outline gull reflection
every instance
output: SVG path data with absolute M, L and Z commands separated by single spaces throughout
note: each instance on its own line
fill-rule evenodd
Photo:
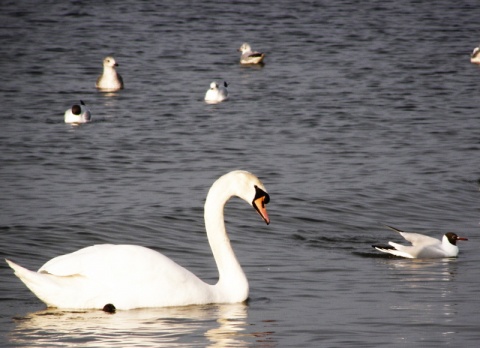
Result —
M 408 283 L 411 287 L 415 287 L 415 282 L 426 282 L 430 281 L 437 282 L 449 282 L 454 278 L 457 267 L 457 258 L 431 259 L 399 259 L 395 258 L 385 260 L 388 264 L 389 268 L 396 270 L 400 276 L 400 281 Z
M 16 327 L 9 335 L 9 341 L 17 346 L 32 346 L 32 342 L 37 346 L 55 346 L 78 345 L 85 347 L 98 347 L 121 346 L 126 347 L 153 346 L 157 347 L 186 346 L 206 346 L 215 347 L 244 346 L 255 340 L 255 335 L 246 333 L 248 308 L 245 304 L 230 304 L 226 305 L 217 305 L 195 306 L 119 311 L 113 314 L 97 310 L 80 310 L 70 311 L 55 309 L 48 309 L 28 314 L 22 317 L 13 318 L 17 323 Z
M 448 337 L 452 335 L 450 324 L 458 314 L 458 306 L 461 299 L 455 278 L 459 267 L 458 259 L 453 258 L 431 260 L 411 259 L 390 259 L 384 260 L 391 272 L 389 281 L 390 285 L 389 308 L 396 312 L 395 316 L 407 316 L 412 323 L 423 325 L 428 324 L 445 325 L 446 330 L 441 334 Z

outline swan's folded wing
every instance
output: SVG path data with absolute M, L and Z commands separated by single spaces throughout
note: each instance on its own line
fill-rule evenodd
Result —
M 132 281 L 150 277 L 154 274 L 156 275 L 160 274 L 167 278 L 180 278 L 169 280 L 183 281 L 185 274 L 190 272 L 177 264 L 167 257 L 151 249 L 139 246 L 131 245 L 120 245 L 105 244 L 101 245 L 96 245 L 84 248 L 72 253 L 55 257 L 43 265 L 37 272 L 50 274 L 63 277 L 80 276 L 88 277 L 92 279 L 101 279 L 124 280 L 128 279 Z
M 148 284 L 156 284 L 164 288 L 174 284 L 181 284 L 187 282 L 201 282 L 196 276 L 164 255 L 148 248 L 132 245 L 117 245 L 105 244 L 87 247 L 72 253 L 56 257 L 41 267 L 38 272 L 54 275 L 58 277 L 81 277 L 94 282 L 120 287 L 125 286 Z
M 90 265 L 100 264 L 99 262 L 101 258 L 108 257 L 109 253 L 108 252 L 114 245 L 95 245 L 81 249 L 75 252 L 59 256 L 52 259 L 43 265 L 38 271 L 40 273 L 46 273 L 62 277 L 80 275 L 87 275 L 90 269 Z

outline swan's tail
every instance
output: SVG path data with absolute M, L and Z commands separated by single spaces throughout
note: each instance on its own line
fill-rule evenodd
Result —
M 55 294 L 59 291 L 58 284 L 46 274 L 31 271 L 7 259 L 6 260 L 7 264 L 15 271 L 15 275 L 40 299 L 48 305 L 53 306 L 52 302 L 47 298 L 51 297 L 51 294 Z
M 98 283 L 85 281 L 85 277 L 78 275 L 59 276 L 43 271 L 35 272 L 27 269 L 9 260 L 6 260 L 9 266 L 15 271 L 15 275 L 42 301 L 49 307 L 66 308 L 103 308 L 109 301 L 105 302 L 104 297 L 97 295 L 103 291 L 98 289 Z M 112 300 L 113 296 L 109 295 L 107 299 Z

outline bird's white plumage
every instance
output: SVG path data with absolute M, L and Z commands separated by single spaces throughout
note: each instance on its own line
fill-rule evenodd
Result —
M 123 79 L 119 73 L 115 69 L 118 65 L 113 57 L 108 56 L 103 59 L 103 70 L 102 74 L 98 78 L 96 84 L 96 88 L 101 90 L 105 92 L 114 92 L 124 88 L 124 84 Z
M 480 47 L 476 47 L 472 52 L 470 58 L 471 63 L 475 64 L 479 64 L 480 66 Z
M 80 101 L 80 103 L 73 104 L 72 107 L 66 110 L 64 114 L 64 122 L 66 123 L 77 124 L 86 123 L 91 121 L 91 113 L 89 109 L 88 109 L 83 101 Z
M 390 241 L 388 243 L 391 247 L 386 247 L 378 245 L 372 246 L 377 250 L 397 256 L 408 258 L 434 258 L 455 257 L 459 254 L 459 250 L 455 243 L 458 240 L 466 240 L 466 238 L 458 237 L 456 234 L 450 233 L 444 235 L 441 240 L 428 236 L 417 233 L 405 232 L 387 225 L 387 227 L 399 233 L 405 240 L 409 241 L 412 245 L 404 245 Z
M 228 86 L 226 82 L 224 82 L 223 86 L 219 86 L 219 84 L 214 81 L 215 82 L 211 82 L 210 87 L 207 91 L 204 98 L 205 102 L 209 103 L 210 104 L 214 104 L 219 103 L 228 99 L 228 92 L 227 88 Z
M 430 245 L 441 244 L 441 242 L 439 239 L 424 235 L 417 233 L 405 232 L 397 231 L 404 239 L 408 241 L 414 246 L 426 246 Z
M 102 308 L 107 304 L 112 304 L 118 309 L 130 309 L 134 308 L 176 306 L 195 304 L 243 302 L 248 296 L 248 281 L 232 249 L 224 226 L 223 213 L 224 206 L 231 196 L 236 195 L 253 205 L 259 187 L 267 195 L 262 183 L 252 174 L 242 171 L 233 171 L 219 178 L 211 187 L 205 205 L 205 222 L 209 241 L 219 272 L 219 282 L 214 285 L 207 284 L 192 273 L 162 254 L 142 246 L 105 244 L 87 247 L 72 253 L 57 257 L 47 262 L 36 272 L 30 271 L 8 260 L 9 265 L 32 292 L 50 307 L 69 308 Z M 260 214 L 269 223 L 266 212 Z
M 265 55 L 264 53 L 253 51 L 251 47 L 248 43 L 243 43 L 241 47 L 238 50 L 241 52 L 240 63 L 246 65 L 250 65 L 259 64 L 263 63 L 263 62 Z

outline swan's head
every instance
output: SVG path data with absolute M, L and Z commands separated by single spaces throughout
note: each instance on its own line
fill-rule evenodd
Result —
M 265 205 L 269 203 L 270 198 L 262 182 L 254 175 L 246 171 L 237 170 L 224 175 L 229 179 L 233 186 L 233 194 L 243 199 L 253 206 L 255 210 L 259 213 L 263 220 L 269 225 L 270 222 Z
M 243 43 L 239 49 L 237 50 L 241 52 L 242 52 L 242 53 L 251 51 L 251 46 L 247 43 Z
M 118 62 L 117 64 L 114 58 L 110 56 L 108 56 L 104 58 L 103 62 L 103 66 L 106 67 L 114 67 L 119 66 Z
M 218 84 L 215 82 L 211 82 L 210 87 L 211 90 L 218 89 Z

